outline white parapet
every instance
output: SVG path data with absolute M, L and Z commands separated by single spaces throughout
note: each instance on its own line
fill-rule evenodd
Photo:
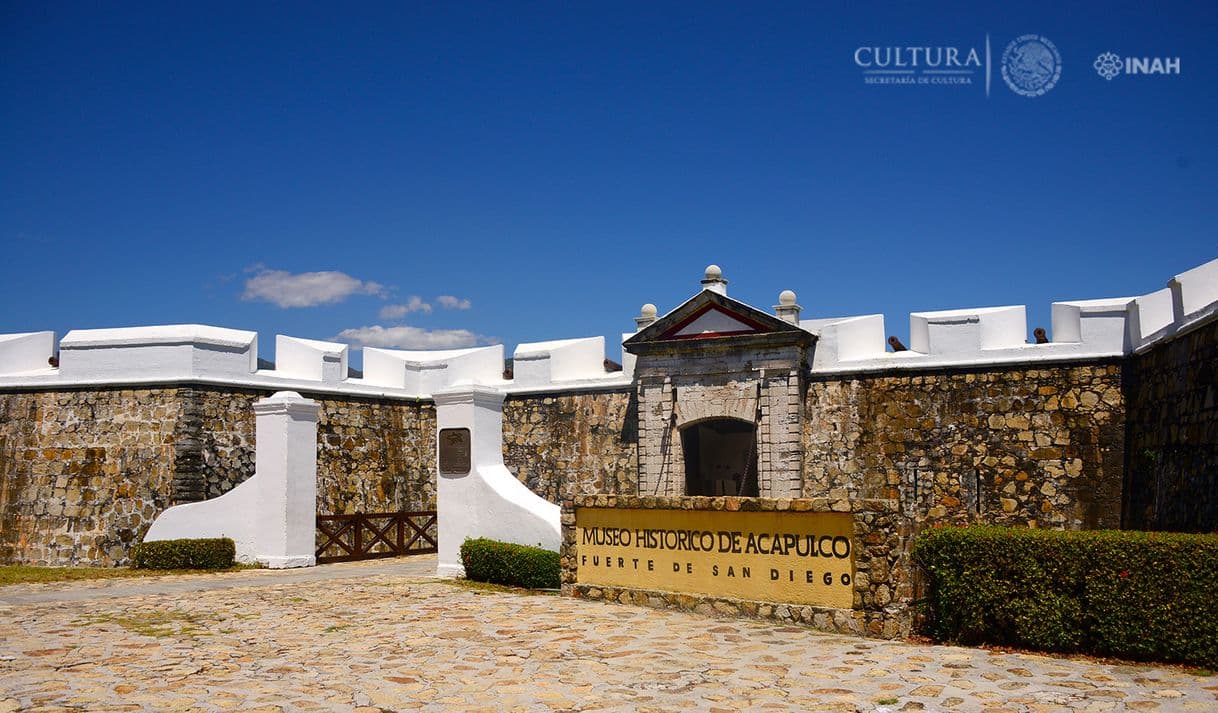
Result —
M 553 383 L 585 380 L 605 377 L 604 360 L 604 336 L 518 344 L 513 356 L 514 384 L 518 386 L 535 386 Z
M 1052 303 L 1052 342 L 1057 343 L 1082 343 L 1104 351 L 1123 351 L 1129 348 L 1131 337 L 1129 330 L 1129 309 L 1135 298 L 1117 298 L 1058 302 Z
M 561 542 L 560 507 L 534 494 L 503 465 L 502 420 L 503 391 L 484 386 L 464 383 L 434 394 L 437 416 L 437 495 L 438 551 L 437 574 L 441 576 L 462 576 L 464 572 L 459 549 L 466 539 L 482 537 L 558 551 Z
M 504 349 L 502 345 L 462 349 L 425 351 L 421 350 L 412 351 L 364 348 L 363 383 L 402 389 L 421 395 L 429 395 L 452 384 L 465 381 L 484 384 L 495 384 L 503 381 Z
M 1173 295 L 1171 288 L 1165 288 L 1136 298 L 1130 308 L 1130 331 L 1134 347 L 1153 341 L 1169 333 L 1174 327 Z
M 158 516 L 143 539 L 149 541 L 189 538 L 229 537 L 235 542 L 238 561 L 258 562 L 274 569 L 315 565 L 317 427 L 320 405 L 293 392 L 279 392 L 254 404 L 256 419 L 256 452 L 255 473 L 230 491 L 214 499 L 171 507 Z
M 840 363 L 869 359 L 882 358 L 885 352 L 884 315 L 876 314 L 853 317 L 803 320 L 799 323 L 801 328 L 818 335 L 813 358 L 813 369 L 824 369 Z
M 969 354 L 987 350 L 1012 348 L 1025 344 L 1027 337 L 1025 306 L 1010 306 L 911 313 L 910 318 L 910 349 L 919 353 L 935 355 Z
M 55 345 L 54 332 L 50 331 L 0 335 L 0 374 L 8 375 L 35 372 L 43 372 L 53 369 L 49 360 L 54 356 Z
M 257 333 L 203 325 L 189 324 L 108 329 L 71 330 L 60 342 L 60 375 L 66 379 L 95 380 L 111 379 L 115 380 L 188 379 L 194 377 L 250 376 L 257 368 Z
M 1173 299 L 1174 321 L 1181 327 L 1200 318 L 1214 313 L 1218 307 L 1218 258 L 1173 277 L 1168 283 Z
M 622 367 L 621 377 L 632 379 L 635 371 L 637 360 L 636 355 L 627 352 L 624 346 L 625 341 L 638 332 L 622 333 L 621 338 L 623 345 L 621 349 L 620 360 Z
M 286 378 L 316 381 L 333 384 L 345 380 L 348 375 L 348 359 L 349 347 L 345 344 L 298 338 L 277 334 L 276 339 L 275 366 L 275 375 Z

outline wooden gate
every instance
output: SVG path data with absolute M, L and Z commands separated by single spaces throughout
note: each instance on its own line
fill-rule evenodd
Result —
M 317 515 L 318 544 L 315 556 L 319 564 L 415 554 L 437 553 L 436 511 L 384 513 L 359 513 L 347 515 Z

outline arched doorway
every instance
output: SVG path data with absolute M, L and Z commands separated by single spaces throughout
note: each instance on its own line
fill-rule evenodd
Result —
M 755 423 L 729 418 L 701 420 L 680 430 L 685 469 L 686 495 L 700 496 L 736 495 L 753 497 L 758 496 L 756 427 Z

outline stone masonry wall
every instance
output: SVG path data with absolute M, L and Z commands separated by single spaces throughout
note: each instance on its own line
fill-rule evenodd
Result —
M 557 504 L 565 497 L 583 493 L 631 494 L 636 492 L 637 442 L 637 403 L 633 389 L 616 391 L 510 396 L 505 400 L 503 410 L 503 446 L 505 463 L 511 472 L 535 493 Z
M 1127 368 L 1128 428 L 1126 527 L 1138 529 L 1208 532 L 1218 531 L 1218 319 L 1132 358 Z
M 47 565 L 124 565 L 130 545 L 137 543 L 156 516 L 171 505 L 221 495 L 253 474 L 255 421 L 251 404 L 271 392 L 208 386 L 129 389 L 115 388 L 0 393 L 0 563 L 31 563 Z M 435 409 L 431 403 L 312 395 L 323 404 L 319 423 L 318 468 L 318 512 L 331 513 L 435 509 L 434 449 Z
M 159 389 L 108 389 L 0 394 L 0 563 L 31 563 L 47 565 L 111 564 L 125 561 L 128 547 L 137 540 L 160 512 L 172 503 L 175 429 L 183 407 L 176 388 Z
M 919 523 L 930 520 L 962 524 L 970 522 L 1079 529 L 1120 527 L 1125 422 L 1119 363 L 1029 367 L 993 367 L 965 371 L 813 378 L 806 395 L 804 496 L 833 498 L 900 498 L 903 510 Z

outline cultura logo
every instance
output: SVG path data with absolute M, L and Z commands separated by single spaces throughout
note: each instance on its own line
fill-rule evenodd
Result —
M 1105 52 L 1097 57 L 1093 65 L 1097 72 L 1105 79 L 1110 81 L 1122 71 L 1124 63 L 1120 57 L 1114 53 L 1110 52 Z

